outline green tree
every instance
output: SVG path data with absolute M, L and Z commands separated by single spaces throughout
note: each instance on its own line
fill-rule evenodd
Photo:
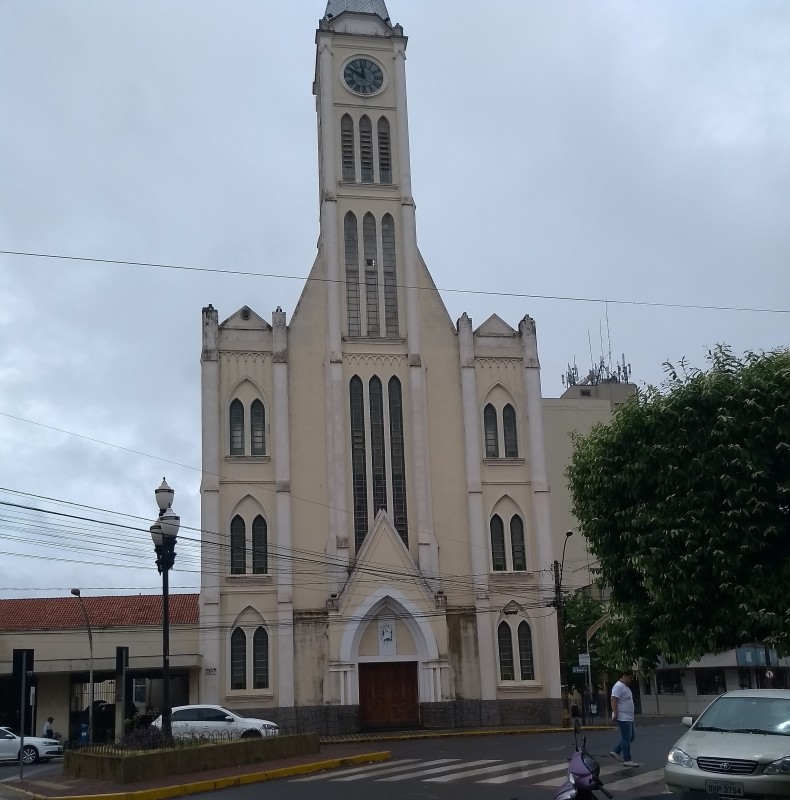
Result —
M 570 686 L 575 685 L 580 691 L 586 687 L 587 675 L 572 672 L 571 666 L 577 663 L 579 654 L 587 652 L 586 632 L 608 613 L 607 605 L 583 591 L 578 591 L 564 598 L 563 603 L 565 625 L 564 630 L 567 673 L 563 682 Z M 604 627 L 590 641 L 591 673 L 593 687 L 597 687 L 604 682 L 605 677 L 610 676 L 616 671 L 617 663 L 613 660 L 613 654 L 602 636 Z
M 719 346 L 709 354 L 709 370 L 667 367 L 668 379 L 664 386 L 639 392 L 618 410 L 609 424 L 595 426 L 586 437 L 575 437 L 573 457 L 567 471 L 575 516 L 599 564 L 599 578 L 612 589 L 610 609 L 614 618 L 603 637 L 618 649 L 621 663 L 633 663 L 639 656 L 654 662 L 659 655 L 680 662 L 749 642 L 770 642 L 781 652 L 790 652 L 790 350 L 734 357 L 728 348 Z

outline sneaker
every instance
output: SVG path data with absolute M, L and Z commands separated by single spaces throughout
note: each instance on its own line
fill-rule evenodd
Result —
M 632 760 L 628 760 L 623 762 L 623 766 L 630 767 L 637 767 L 641 765 L 641 764 Z
M 613 750 L 609 753 L 612 758 L 613 758 L 618 761 L 623 761 L 622 755 Z

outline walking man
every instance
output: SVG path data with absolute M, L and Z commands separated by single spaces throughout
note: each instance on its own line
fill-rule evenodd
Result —
M 42 731 L 42 737 L 50 739 L 54 737 L 54 730 L 53 726 L 54 718 L 55 717 L 49 716 L 44 724 Z
M 631 759 L 631 742 L 635 739 L 634 716 L 634 705 L 633 696 L 630 686 L 633 680 L 633 671 L 627 670 L 621 673 L 618 680 L 612 689 L 611 702 L 612 720 L 618 725 L 620 737 L 615 747 L 610 751 L 610 755 L 617 760 L 623 762 L 624 766 L 640 766 Z

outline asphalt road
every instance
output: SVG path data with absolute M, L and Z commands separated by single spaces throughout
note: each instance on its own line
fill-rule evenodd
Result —
M 330 771 L 316 775 L 275 781 L 265 784 L 219 790 L 211 793 L 212 800 L 259 800 L 264 792 L 268 800 L 304 800 L 309 797 L 324 800 L 469 800 L 551 800 L 565 778 L 568 759 L 573 751 L 573 734 L 564 732 L 547 734 L 460 737 L 381 743 L 370 748 L 391 750 L 391 762 Z M 668 750 L 684 730 L 677 719 L 637 725 L 637 737 L 632 746 L 633 758 L 642 764 L 637 768 L 627 768 L 608 755 L 616 740 L 615 729 L 587 732 L 587 749 L 599 760 L 603 782 L 616 798 L 648 797 L 665 793 L 662 772 Z

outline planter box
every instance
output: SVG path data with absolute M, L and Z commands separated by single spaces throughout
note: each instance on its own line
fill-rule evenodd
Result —
M 66 750 L 64 754 L 64 774 L 70 777 L 103 780 L 116 783 L 131 783 L 146 779 L 197 772 L 232 766 L 253 764 L 301 755 L 318 753 L 320 749 L 319 734 L 311 733 L 241 740 L 237 741 L 140 752 L 130 754 L 94 752 L 83 750 Z

